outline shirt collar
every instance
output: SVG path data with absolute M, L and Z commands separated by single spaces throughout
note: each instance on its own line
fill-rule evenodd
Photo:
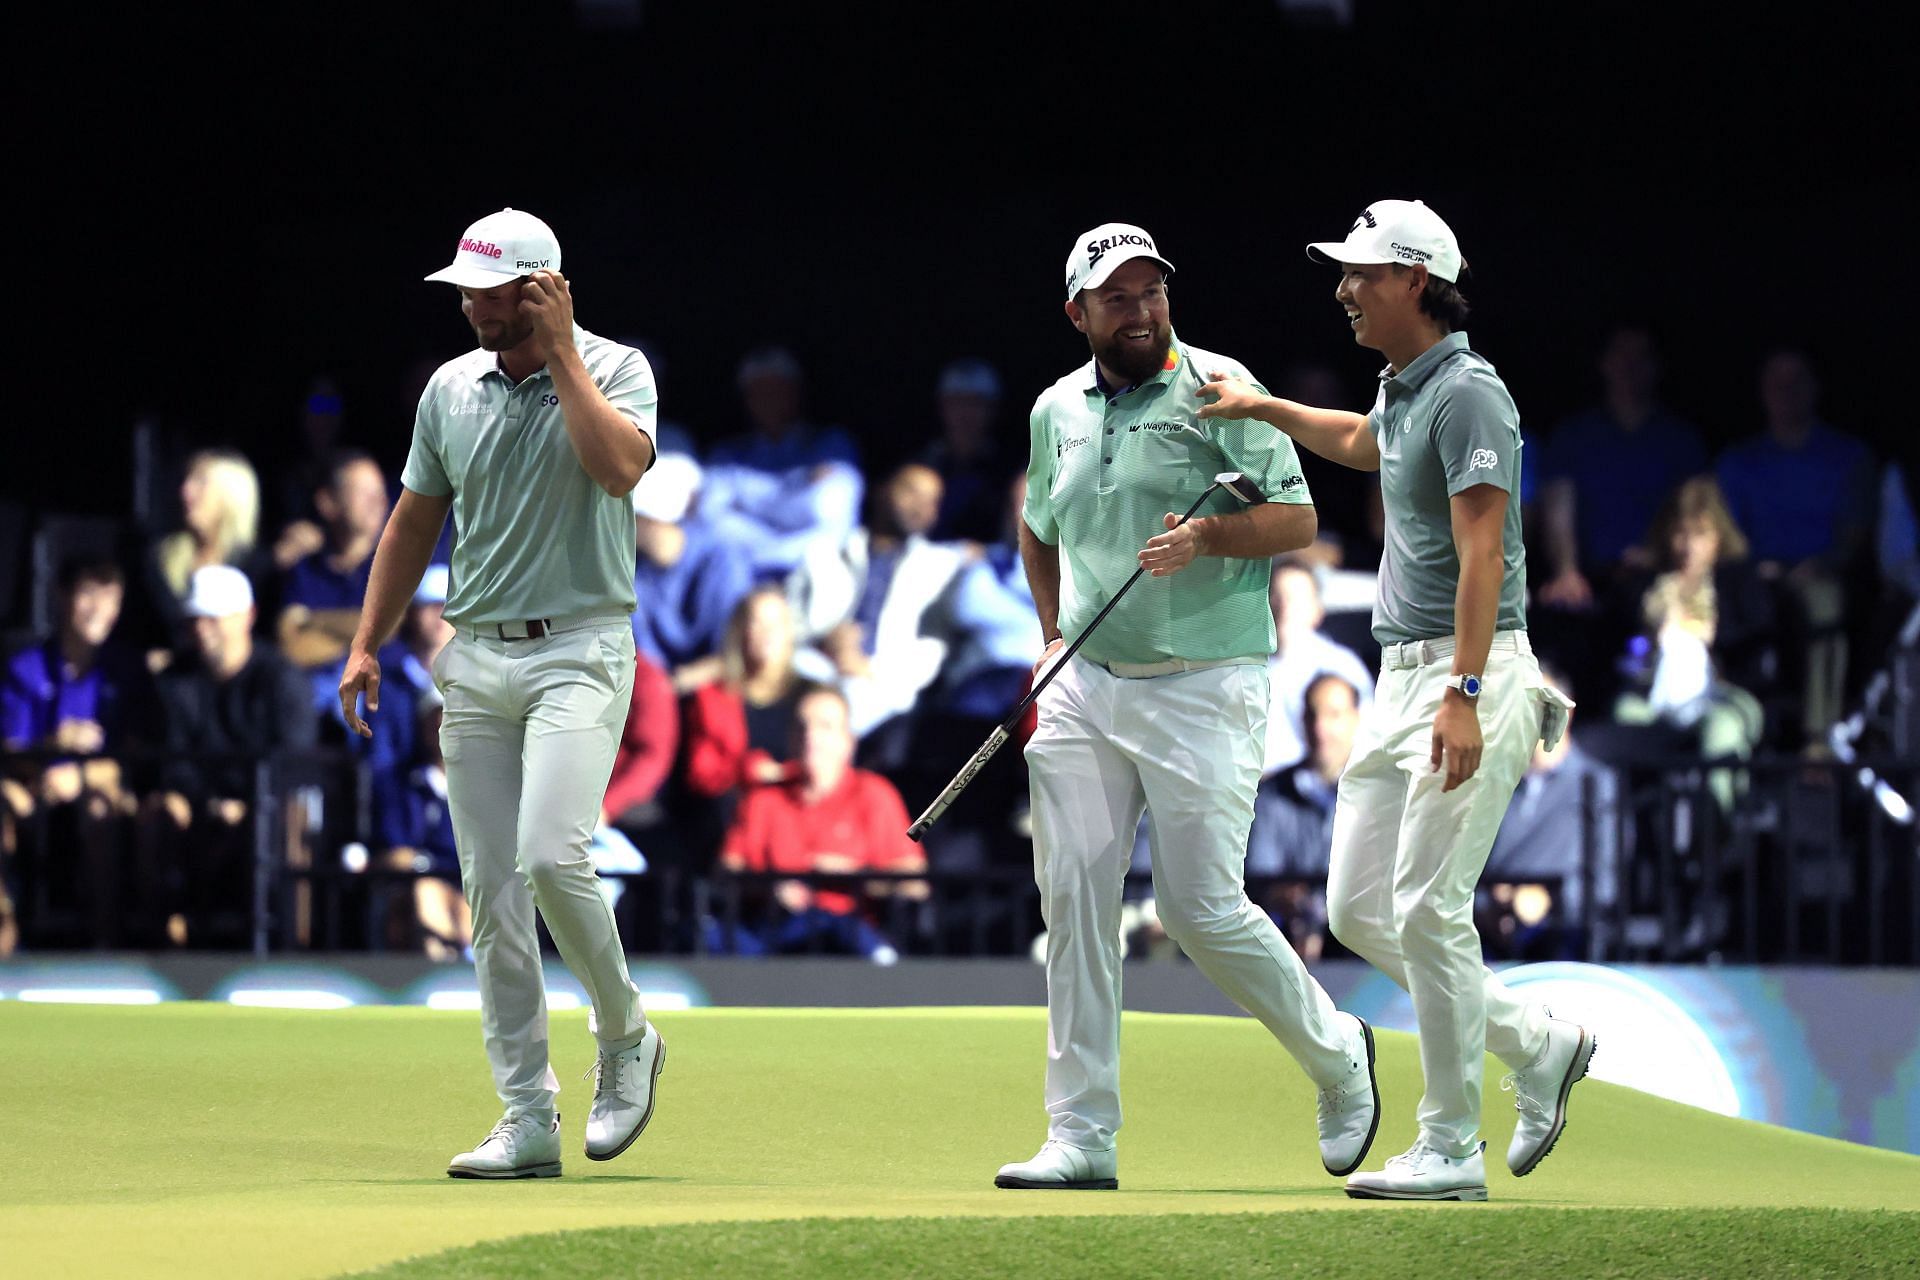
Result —
M 1379 376 L 1381 383 L 1399 387 L 1409 394 L 1419 391 L 1443 363 L 1457 353 L 1469 349 L 1468 335 L 1463 330 L 1449 333 L 1423 353 L 1397 374 L 1390 367 L 1384 368 Z

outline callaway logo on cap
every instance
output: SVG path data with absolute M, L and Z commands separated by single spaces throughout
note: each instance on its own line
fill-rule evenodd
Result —
M 1160 256 L 1153 238 L 1140 227 L 1122 223 L 1107 223 L 1084 233 L 1076 242 L 1067 260 L 1066 273 L 1066 296 L 1070 300 L 1083 290 L 1100 287 L 1117 267 L 1136 258 L 1150 258 L 1171 275 L 1174 269 L 1172 264 Z
M 560 271 L 560 249 L 549 225 L 533 215 L 507 208 L 474 222 L 460 238 L 452 264 L 425 277 L 426 281 L 445 282 L 468 288 L 486 289 L 505 284 L 539 270 Z
M 1374 202 L 1355 219 L 1344 241 L 1311 243 L 1307 247 L 1308 257 L 1338 264 L 1373 264 L 1394 263 L 1426 266 L 1431 275 L 1456 284 L 1463 264 L 1457 240 L 1448 226 L 1421 201 L 1383 200 Z

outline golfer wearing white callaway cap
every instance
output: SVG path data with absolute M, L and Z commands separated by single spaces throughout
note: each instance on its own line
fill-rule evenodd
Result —
M 1279 435 L 1196 419 L 1196 368 L 1244 369 L 1225 357 L 1184 347 L 1172 332 L 1166 278 L 1173 269 L 1143 229 L 1110 223 L 1079 237 L 1067 261 L 1065 314 L 1086 337 L 1094 358 L 1038 397 L 1031 416 L 1027 498 L 1018 537 L 1046 647 L 1035 675 L 1144 567 L 1152 574 L 1123 596 L 1038 699 L 1038 725 L 1028 745 L 1038 886 L 1047 930 L 1049 1134 L 1037 1156 L 999 1170 L 999 1187 L 1108 1189 L 1117 1186 L 1121 893 L 1143 807 L 1148 816 L 1156 901 L 1164 929 L 1226 994 L 1262 1022 L 1320 1087 L 1319 1140 L 1325 1168 L 1342 1177 L 1360 1164 L 1374 1136 L 1377 1105 L 1371 1032 L 1359 1018 L 1337 1012 L 1270 918 L 1247 899 L 1243 864 L 1263 757 L 1268 660 L 1276 641 L 1267 595 L 1271 556 L 1312 542 L 1317 523 L 1293 446 Z M 1268 500 L 1246 507 L 1217 494 L 1185 525 L 1174 513 L 1192 506 L 1221 471 L 1239 471 Z
M 471 909 L 484 1041 L 506 1114 L 476 1149 L 454 1157 L 448 1174 L 476 1178 L 556 1177 L 561 1172 L 555 1075 L 551 1072 L 536 906 L 565 960 L 590 995 L 598 1054 L 595 1095 L 586 1126 L 586 1155 L 606 1160 L 626 1149 L 649 1121 L 665 1047 L 642 1011 L 611 911 L 598 891 L 587 848 L 629 708 L 634 669 L 632 492 L 652 463 L 657 396 L 643 355 L 579 329 L 552 230 L 532 215 L 508 209 L 476 221 L 461 238 L 451 264 L 426 279 L 454 284 L 480 348 L 440 366 L 420 398 L 401 494 L 375 553 L 364 611 L 339 690 L 347 724 L 365 736 L 357 700 L 378 711 L 381 672 L 375 654 L 400 621 L 451 509 L 457 531 L 444 616 L 456 633 L 433 664 L 445 705 L 441 739 L 463 884 Z
M 1517 410 L 1492 366 L 1467 345 L 1459 244 L 1445 223 L 1420 201 L 1382 200 L 1362 211 L 1344 241 L 1312 244 L 1308 254 L 1342 269 L 1336 292 L 1357 342 L 1389 360 L 1372 413 L 1363 415 L 1275 400 L 1226 371 L 1201 390 L 1218 398 L 1199 410 L 1201 417 L 1259 418 L 1333 462 L 1380 472 L 1388 528 L 1372 628 L 1383 652 L 1379 689 L 1339 785 L 1328 888 L 1329 923 L 1339 940 L 1410 991 L 1417 1018 L 1425 1083 L 1417 1144 L 1383 1169 L 1349 1178 L 1347 1193 L 1358 1198 L 1485 1200 L 1487 1193 L 1479 1129 L 1483 1054 L 1488 1048 L 1509 1065 L 1520 1114 L 1507 1159 L 1516 1177 L 1531 1172 L 1562 1132 L 1570 1089 L 1585 1073 L 1595 1047 L 1592 1034 L 1516 997 L 1484 966 L 1472 916 L 1473 892 L 1513 792 L 1539 739 L 1557 740 L 1570 704 L 1543 682 L 1525 632 L 1525 562 L 1517 495 L 1521 446 Z

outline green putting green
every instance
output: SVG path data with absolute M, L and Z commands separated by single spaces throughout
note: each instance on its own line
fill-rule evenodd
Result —
M 1151 1215 L 1147 1234 L 1233 1242 L 1232 1255 L 1286 1244 L 1288 1267 L 1334 1276 L 1357 1241 L 1406 1238 L 1409 1263 L 1492 1232 L 1537 1239 L 1548 1222 L 1614 1245 L 1623 1265 L 1641 1241 L 1671 1265 L 1613 1267 L 1613 1274 L 1690 1274 L 1685 1258 L 1787 1260 L 1810 1248 L 1807 1265 L 1870 1267 L 1889 1257 L 1874 1241 L 1920 1238 L 1920 1159 L 1724 1118 L 1595 1081 L 1580 1085 L 1562 1144 L 1532 1177 L 1512 1180 L 1501 1161 L 1513 1114 L 1488 1064 L 1489 1206 L 1409 1206 L 1347 1201 L 1316 1160 L 1312 1085 L 1250 1019 L 1128 1015 L 1124 1080 L 1128 1110 L 1117 1193 L 1019 1193 L 991 1187 L 999 1163 L 1031 1154 L 1045 1132 L 1040 1092 L 1045 1030 L 1039 1010 L 702 1010 L 660 1016 L 670 1052 L 653 1127 L 624 1157 L 598 1165 L 579 1153 L 593 1049 L 581 1013 L 554 1016 L 567 1176 L 507 1184 L 446 1179 L 445 1158 L 479 1139 L 497 1116 L 474 1014 L 390 1008 L 285 1013 L 189 1003 L 130 1009 L 0 1004 L 0 1063 L 11 1103 L 0 1173 L 0 1274 L 11 1276 L 330 1276 L 509 1237 L 569 1231 L 566 1238 L 497 1245 L 498 1267 L 465 1256 L 402 1266 L 390 1273 L 538 1275 L 529 1258 L 552 1255 L 551 1274 L 600 1274 L 607 1251 L 636 1258 L 633 1274 L 751 1274 L 756 1248 L 786 1260 L 785 1273 L 893 1274 L 883 1246 L 931 1229 L 955 1248 L 922 1274 L 993 1274 L 1013 1259 L 1071 1246 L 1077 1224 L 1039 1221 L 1065 1215 Z M 1419 1067 L 1410 1037 L 1379 1036 L 1385 1115 L 1370 1167 L 1412 1142 Z M 1265 1220 L 1278 1210 L 1385 1215 L 1395 1226 L 1317 1229 Z M 1089 1228 L 1086 1265 L 1140 1233 Z M 753 1224 L 754 1219 L 948 1219 L 940 1223 Z M 586 1228 L 654 1228 L 695 1222 L 724 1225 L 620 1235 Z M 1814 1214 L 1726 1214 L 1741 1210 L 1814 1209 Z

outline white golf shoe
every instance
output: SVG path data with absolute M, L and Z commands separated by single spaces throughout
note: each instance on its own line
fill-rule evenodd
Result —
M 1433 1149 L 1422 1139 L 1404 1154 L 1389 1159 L 1383 1171 L 1353 1175 L 1346 1183 L 1346 1193 L 1350 1198 L 1373 1199 L 1454 1201 L 1486 1201 L 1487 1197 L 1482 1141 L 1468 1157 L 1451 1157 Z
M 1537 1058 L 1527 1066 L 1504 1077 L 1500 1088 L 1514 1092 L 1519 1116 L 1507 1154 L 1508 1166 L 1515 1177 L 1526 1176 L 1549 1154 L 1566 1125 L 1568 1100 L 1572 1086 L 1587 1074 L 1597 1043 L 1595 1036 L 1582 1026 L 1549 1017 L 1547 1043 Z
M 1342 1178 L 1354 1172 L 1365 1158 L 1376 1135 L 1379 1117 L 1379 1093 L 1374 1071 L 1375 1047 L 1370 1025 L 1355 1015 L 1344 1013 L 1338 1015 L 1355 1023 L 1348 1042 L 1349 1073 L 1340 1083 L 1319 1091 L 1317 1123 L 1321 1158 L 1328 1173 Z
M 559 1116 L 557 1112 L 548 1118 L 527 1114 L 503 1117 L 476 1148 L 456 1156 L 450 1162 L 447 1170 L 449 1177 L 473 1179 L 508 1179 L 558 1177 L 562 1171 L 560 1155 Z
M 586 1126 L 585 1153 L 590 1160 L 605 1161 L 620 1155 L 642 1134 L 654 1111 L 657 1078 L 664 1067 L 665 1045 L 656 1027 L 650 1022 L 640 1043 L 621 1053 L 600 1052 L 594 1067 L 587 1074 L 595 1079 L 595 1093 Z
M 1087 1150 L 1049 1139 L 1031 1160 L 1003 1165 L 995 1179 L 995 1185 L 1000 1188 L 1027 1189 L 1113 1190 L 1118 1189 L 1116 1153 L 1114 1149 Z

